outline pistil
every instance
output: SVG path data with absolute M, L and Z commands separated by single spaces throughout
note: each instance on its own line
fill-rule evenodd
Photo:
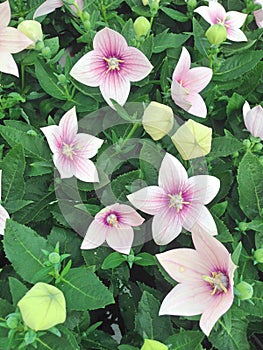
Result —
M 112 70 L 116 70 L 115 69 L 119 71 L 120 70 L 119 63 L 123 63 L 124 61 L 125 60 L 121 60 L 114 57 L 109 58 L 103 57 L 103 58 L 108 64 L 108 68 L 106 72 L 107 73 Z
M 186 205 L 191 203 L 184 200 L 182 196 L 182 192 L 179 193 L 174 195 L 168 194 L 168 196 L 170 199 L 170 203 L 169 208 L 175 207 L 177 209 L 177 213 L 178 212 L 183 209 L 183 205 Z
M 211 293 L 211 295 L 215 295 L 217 291 L 221 293 L 222 292 L 227 293 L 228 281 L 228 277 L 224 274 L 221 272 L 212 272 L 211 276 L 203 276 L 203 279 L 210 284 L 213 289 Z
M 107 223 L 111 226 L 113 227 L 117 227 L 118 225 L 118 219 L 116 215 L 114 214 L 109 214 L 106 219 Z
M 73 156 L 76 155 L 76 151 L 75 153 L 73 149 L 73 144 L 71 144 L 69 145 L 64 142 L 63 143 L 62 153 L 69 158 L 71 159 L 69 160 L 73 160 Z

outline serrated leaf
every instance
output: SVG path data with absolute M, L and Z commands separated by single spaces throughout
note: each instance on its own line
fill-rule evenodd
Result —
M 257 157 L 251 153 L 247 152 L 242 159 L 239 165 L 237 179 L 238 183 L 238 187 L 240 207 L 244 213 L 248 218 L 253 219 L 258 216 L 262 214 L 263 202 L 263 181 L 262 183 L 263 166 Z
M 127 201 L 127 200 L 126 196 L 130 193 L 129 192 L 125 186 L 130 185 L 134 182 L 133 181 L 137 180 L 140 178 L 141 172 L 140 170 L 134 170 L 118 176 L 118 177 L 111 182 L 111 186 L 113 193 L 115 197 L 114 198 L 115 202 L 117 203 L 120 201 Z
M 204 339 L 204 335 L 202 332 L 198 331 L 183 331 L 181 332 L 173 335 L 169 337 L 166 341 L 167 344 L 171 344 L 172 346 L 172 350 L 193 350 L 197 348 L 203 340 Z
M 189 19 L 185 14 L 173 9 L 162 6 L 161 5 L 160 10 L 161 10 L 168 16 L 173 19 L 179 22 L 187 22 Z
M 194 37 L 195 45 L 198 50 L 203 56 L 208 57 L 208 51 L 210 47 L 210 45 L 208 41 L 205 36 L 205 32 L 202 27 L 199 23 L 194 17 L 193 19 L 193 33 Z
M 154 42 L 153 53 L 159 53 L 164 51 L 169 48 L 176 48 L 181 47 L 183 43 L 189 39 L 190 35 L 186 34 L 180 34 L 168 33 L 168 29 L 154 37 Z
M 13 304 L 16 305 L 19 300 L 25 295 L 28 290 L 26 286 L 20 281 L 17 279 L 13 277 L 9 277 L 9 284 L 10 290 L 12 297 Z
M 105 307 L 107 305 L 114 303 L 114 300 L 112 294 L 102 283 L 98 278 L 91 270 L 84 268 L 72 268 L 65 277 L 62 278 L 62 281 L 59 285 L 60 290 L 61 289 L 64 294 L 67 301 L 67 308 L 71 310 L 93 310 Z
M 53 279 L 45 273 L 39 278 L 39 274 L 41 271 L 45 272 L 45 266 L 43 262 L 44 255 L 42 254 L 41 249 L 51 251 L 52 247 L 48 245 L 47 241 L 33 230 L 12 220 L 7 220 L 6 225 L 3 243 L 6 256 L 13 266 L 16 272 L 27 282 L 34 283 L 38 281 L 47 282 Z
M 239 141 L 235 138 L 230 136 L 220 136 L 222 137 L 217 137 L 213 138 L 212 142 L 211 151 L 209 155 L 209 157 L 214 158 L 225 157 L 230 155 L 243 149 L 244 145 Z

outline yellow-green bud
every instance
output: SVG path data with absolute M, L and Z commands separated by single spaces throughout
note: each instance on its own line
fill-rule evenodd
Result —
M 137 36 L 137 37 L 146 36 L 149 32 L 151 27 L 150 23 L 147 18 L 143 17 L 145 16 L 141 16 L 137 18 L 134 23 L 134 29 Z
M 244 281 L 238 283 L 237 287 L 236 285 L 237 295 L 240 300 L 247 300 L 252 298 L 253 294 L 253 289 L 252 285 L 251 285 Z
M 144 342 L 143 346 L 142 346 L 141 350 L 168 350 L 168 348 L 165 344 L 161 343 L 158 341 L 149 339 L 145 339 Z
M 263 248 L 261 248 L 257 249 L 254 253 L 254 258 L 257 263 L 263 263 Z
M 28 46 L 27 49 L 34 49 L 35 47 L 35 43 L 38 41 L 42 41 L 43 39 L 43 35 L 42 28 L 40 23 L 34 20 L 24 20 L 18 25 L 17 29 L 24 34 L 30 39 L 34 42 L 34 43 Z
M 145 6 L 149 5 L 149 1 L 150 0 L 142 0 L 142 4 Z M 153 4 L 157 3 L 156 4 L 158 5 L 160 1 L 161 0 L 152 0 L 150 3 Z
M 60 255 L 58 253 L 54 252 L 53 252 L 49 254 L 48 258 L 50 263 L 54 264 L 58 264 L 60 261 Z
M 215 45 L 219 45 L 226 40 L 227 36 L 227 32 L 225 26 L 224 26 L 221 24 L 216 24 L 214 25 L 213 25 L 207 30 L 205 35 L 210 43 Z

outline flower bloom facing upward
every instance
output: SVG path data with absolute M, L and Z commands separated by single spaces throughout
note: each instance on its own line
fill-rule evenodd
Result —
M 243 41 L 247 41 L 245 34 L 239 29 L 243 24 L 245 22 L 247 15 L 236 11 L 232 11 L 226 12 L 222 5 L 215 1 L 209 1 L 209 6 L 201 6 L 193 11 L 196 12 L 203 17 L 205 21 L 212 25 L 217 24 L 222 24 L 226 29 L 227 33 L 227 37 L 229 40 L 238 42 Z
M 243 106 L 243 117 L 246 128 L 254 137 L 259 137 L 262 141 L 263 139 L 263 108 L 259 105 L 251 109 L 247 101 L 246 101 L 244 105 Z
M 1 205 L 0 206 L 0 235 L 4 235 L 4 231 L 6 222 L 6 220 L 10 218 L 8 213 L 5 208 Z M 0 170 L 0 201 L 1 199 L 1 184 L 2 174 L 2 170 Z
M 115 31 L 108 28 L 104 28 L 95 35 L 93 43 L 94 49 L 83 56 L 73 67 L 70 73 L 73 78 L 82 83 L 88 86 L 95 87 L 99 86 L 103 97 L 108 104 L 112 107 L 111 99 L 113 99 L 121 105 L 124 105 L 128 97 L 130 90 L 130 81 L 135 82 L 144 79 L 151 71 L 153 67 L 144 54 L 136 48 L 128 46 L 124 37 Z
M 261 5 L 261 9 L 255 11 L 254 14 L 256 23 L 259 28 L 263 28 L 263 0 L 255 0 L 254 3 L 260 5 Z
M 93 162 L 88 158 L 90 158 L 96 155 L 103 142 L 104 141 L 91 135 L 82 133 L 77 133 L 78 127 L 75 107 L 74 107 L 64 115 L 60 121 L 58 126 L 53 125 L 41 128 L 41 130 L 46 137 L 51 150 L 53 153 L 53 161 L 60 174 L 61 178 L 69 178 L 73 176 L 85 182 L 99 182 L 97 170 Z
M 203 118 L 205 118 L 207 114 L 207 109 L 204 101 L 200 95 L 199 92 L 203 90 L 207 86 L 211 79 L 213 73 L 212 69 L 205 67 L 198 67 L 190 69 L 191 61 L 190 55 L 186 48 L 183 47 L 181 55 L 173 73 L 172 79 L 171 92 L 172 98 L 177 105 L 191 114 Z
M 128 255 L 132 245 L 134 234 L 132 226 L 140 226 L 144 220 L 134 209 L 127 205 L 116 203 L 103 209 L 95 216 L 94 220 L 89 227 L 82 243 L 81 249 L 93 249 L 103 244 L 105 240 L 111 248 L 117 251 Z
M 33 43 L 29 38 L 22 33 L 17 30 L 16 28 L 8 27 L 8 25 L 11 19 L 11 11 L 9 1 L 6 1 L 0 4 L 0 72 L 11 74 L 19 77 L 18 67 L 11 54 L 17 53 L 23 50 Z
M 215 177 L 207 175 L 199 175 L 188 178 L 187 172 L 180 162 L 173 156 L 167 153 L 164 158 L 161 164 L 158 181 L 159 186 L 152 186 L 146 187 L 127 196 L 130 202 L 138 209 L 149 214 L 154 215 L 152 226 L 153 240 L 159 245 L 165 245 L 169 243 L 180 234 L 183 227 L 190 232 L 194 225 L 199 225 L 204 228 L 209 228 L 211 235 L 217 235 L 217 229 L 213 218 L 205 205 L 211 201 L 216 195 L 220 187 L 220 181 Z
M 208 336 L 217 320 L 231 307 L 234 298 L 233 287 L 233 273 L 236 267 L 232 261 L 229 253 L 225 247 L 217 240 L 205 231 L 198 229 L 194 229 L 192 233 L 193 242 L 196 250 L 184 248 L 176 249 L 172 250 L 156 255 L 157 259 L 165 270 L 175 281 L 179 282 L 163 300 L 159 313 L 161 315 L 191 316 L 201 314 L 200 325 L 203 332 Z
M 34 18 L 48 14 L 63 6 L 63 1 L 61 0 L 48 0 L 46 1 L 38 7 L 34 14 L 33 18 Z M 78 6 L 80 10 L 82 10 L 84 3 L 83 5 L 83 0 L 75 0 L 76 5 Z M 74 13 L 76 13 L 76 9 L 74 5 L 70 5 L 70 7 Z

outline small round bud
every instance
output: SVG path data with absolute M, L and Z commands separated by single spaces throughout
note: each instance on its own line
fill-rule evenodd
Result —
M 187 6 L 191 8 L 191 9 L 195 9 L 197 5 L 197 1 L 195 0 L 188 0 L 187 2 Z
M 245 222 L 240 222 L 238 225 L 238 227 L 241 232 L 245 232 L 247 229 L 247 223 Z
M 247 149 L 250 148 L 251 144 L 250 140 L 249 139 L 245 139 L 244 141 L 243 139 L 243 144 Z
M 225 26 L 224 26 L 220 24 L 217 24 L 213 25 L 207 30 L 205 34 L 207 38 L 210 43 L 215 45 L 219 45 L 225 41 L 227 37 L 227 32 Z
M 49 254 L 48 258 L 50 263 L 54 264 L 58 264 L 60 261 L 60 255 L 58 253 L 54 252 L 53 252 Z
M 11 316 L 7 318 L 6 323 L 8 328 L 13 329 L 17 328 L 17 327 L 19 323 L 19 322 L 16 316 Z
M 67 79 L 65 75 L 63 74 L 61 74 L 57 76 L 57 78 L 60 84 L 62 85 L 66 85 L 67 83 Z
M 42 55 L 46 58 L 50 58 L 51 56 L 51 51 L 49 47 L 44 47 L 41 51 Z
M 254 253 L 254 256 L 255 262 L 259 263 L 263 263 L 263 248 L 261 248 L 257 249 Z
M 232 158 L 237 158 L 239 156 L 239 152 L 235 152 L 232 154 Z
M 29 135 L 33 136 L 37 136 L 37 134 L 34 130 L 30 129 L 32 130 L 28 130 L 27 133 Z
M 91 26 L 90 19 L 89 21 L 88 19 L 83 22 L 84 27 L 86 30 L 90 30 Z
M 137 18 L 134 23 L 134 28 L 135 32 L 138 37 L 145 36 L 149 33 L 151 26 L 150 21 L 149 23 L 148 19 L 143 16 L 141 16 Z
M 41 51 L 45 46 L 45 45 L 43 41 L 38 41 L 35 45 L 35 50 Z
M 258 143 L 254 145 L 253 150 L 253 151 L 258 152 L 262 150 L 263 146 L 261 143 Z
M 34 49 L 37 41 L 42 41 L 43 39 L 43 34 L 41 25 L 38 21 L 32 20 L 24 20 L 18 25 L 17 29 L 24 34 L 30 39 L 34 42 L 26 48 L 28 49 Z
M 237 287 L 236 285 L 237 295 L 240 300 L 247 300 L 252 298 L 253 294 L 253 289 L 252 285 L 251 285 L 244 281 L 238 283 Z
M 90 15 L 87 11 L 83 11 L 82 16 L 83 14 L 83 19 L 86 20 L 90 20 Z

